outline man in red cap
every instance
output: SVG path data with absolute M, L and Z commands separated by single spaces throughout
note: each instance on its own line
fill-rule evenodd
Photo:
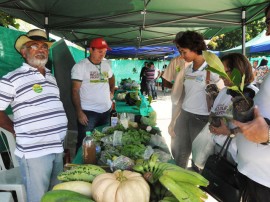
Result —
M 63 144 L 67 129 L 67 119 L 63 105 L 60 99 L 60 93 L 55 79 L 50 70 L 45 67 L 48 60 L 49 47 L 53 44 L 48 39 L 46 34 L 43 30 L 35 29 L 25 34 L 18 37 L 15 43 L 15 48 L 21 55 L 25 61 L 22 66 L 2 77 L 0 81 L 0 127 L 12 132 L 16 137 L 16 145 L 15 154 L 17 158 L 24 185 L 26 189 L 28 202 L 37 202 L 41 201 L 41 197 L 48 191 L 52 189 L 55 184 L 59 183 L 56 176 L 63 171 Z M 13 122 L 5 113 L 5 109 L 10 105 L 13 112 Z
M 107 50 L 111 50 L 111 49 L 103 38 L 94 38 L 90 43 L 90 56 L 84 59 L 78 63 L 73 66 L 71 74 L 72 80 L 72 97 L 73 103 L 75 107 L 76 112 L 78 121 L 78 131 L 77 144 L 76 149 L 78 149 L 82 144 L 83 139 L 86 131 L 92 131 L 95 127 L 107 124 L 109 124 L 110 118 L 110 111 L 112 104 L 111 100 L 114 94 L 115 80 L 112 70 L 110 66 L 109 62 L 103 60 L 106 54 Z

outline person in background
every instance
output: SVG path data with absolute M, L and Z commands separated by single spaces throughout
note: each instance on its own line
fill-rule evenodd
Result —
M 259 91 L 254 98 L 254 102 L 257 107 L 255 107 L 254 112 L 255 118 L 251 121 L 246 123 L 242 123 L 238 121 L 233 121 L 233 123 L 241 129 L 241 133 L 236 134 L 237 141 L 238 155 L 237 157 L 238 161 L 238 170 L 244 177 L 241 184 L 245 186 L 245 191 L 243 197 L 243 202 L 268 202 L 270 197 L 270 157 L 270 132 L 269 128 L 270 112 L 270 93 L 269 89 L 270 85 L 270 75 L 268 74 L 265 78 L 260 87 Z M 268 37 L 270 34 L 270 3 L 265 10 L 267 31 L 265 32 Z
M 72 84 L 72 100 L 75 107 L 76 112 L 77 116 L 78 132 L 76 150 L 81 147 L 83 139 L 85 136 L 86 131 L 92 131 L 96 127 L 103 125 L 109 124 L 110 120 L 110 111 L 112 104 L 111 100 L 114 96 L 115 80 L 112 70 L 108 62 L 102 60 L 106 54 L 107 50 L 111 50 L 103 38 L 94 38 L 90 43 L 90 56 L 84 59 L 78 63 L 74 65 L 71 72 Z
M 166 71 L 167 66 L 165 63 L 165 66 L 164 64 L 160 75 L 162 82 L 161 84 L 162 90 L 165 94 L 165 88 L 164 84 L 165 80 L 164 82 L 165 79 L 161 76 L 163 76 L 165 69 Z
M 171 138 L 171 146 L 172 154 L 174 158 L 177 165 L 186 169 L 191 152 L 192 143 L 198 134 L 206 124 L 208 122 L 209 114 L 206 98 L 205 88 L 208 83 L 217 83 L 219 80 L 219 75 L 209 72 L 209 78 L 208 82 L 206 81 L 207 75 L 207 71 L 204 69 L 208 66 L 202 55 L 202 51 L 206 50 L 206 45 L 202 35 L 196 32 L 192 31 L 185 31 L 181 37 L 177 39 L 176 43 L 179 47 L 180 52 L 186 62 L 192 62 L 186 69 L 184 75 L 184 80 L 183 84 L 184 88 L 184 96 L 180 116 L 177 120 L 177 128 L 174 128 L 176 136 Z
M 258 60 L 254 60 L 252 66 L 252 70 L 255 71 L 257 69 L 258 65 Z
M 21 55 L 25 61 L 22 66 L 2 77 L 0 81 L 0 126 L 14 134 L 16 138 L 16 145 L 15 154 L 18 160 L 21 174 L 26 189 L 28 202 L 40 202 L 42 196 L 60 181 L 56 180 L 58 174 L 63 171 L 63 143 L 67 130 L 67 117 L 62 103 L 60 100 L 60 93 L 55 79 L 51 73 L 45 66 L 48 60 L 48 55 L 52 42 L 48 40 L 46 33 L 42 30 L 34 29 L 25 34 L 18 37 L 15 43 L 15 48 Z M 3 111 L 10 105 L 13 111 L 13 122 Z
M 255 71 L 256 85 L 259 89 L 262 82 L 263 82 L 264 78 L 269 71 L 268 65 L 266 64 L 268 64 L 268 60 L 265 58 L 263 58 L 260 63 L 260 64 Z
M 252 64 L 252 71 L 254 76 L 254 80 L 252 84 L 256 85 L 256 71 L 258 67 L 258 60 L 254 60 Z
M 141 70 L 140 75 L 140 82 L 141 80 L 140 87 L 141 89 L 140 90 L 142 95 L 143 95 L 145 94 L 143 93 L 148 94 L 147 92 L 147 88 L 146 81 L 145 71 L 147 68 L 147 66 L 148 62 L 146 61 L 145 60 L 144 65 Z
M 157 68 L 155 68 L 155 80 L 156 94 L 158 90 L 159 85 L 160 86 L 161 81 L 160 74 L 161 76 L 161 71 Z
M 148 67 L 145 71 L 146 81 L 148 93 L 148 96 L 151 96 L 153 100 L 157 99 L 157 94 L 155 86 L 155 72 L 156 72 L 153 61 L 148 63 Z
M 171 121 L 168 127 L 168 132 L 171 137 L 175 137 L 176 136 L 176 132 L 181 132 L 179 131 L 175 131 L 175 128 L 180 128 L 174 124 L 178 123 L 178 121 L 176 121 L 179 117 L 181 111 L 182 97 L 183 99 L 182 94 L 184 75 L 185 69 L 189 64 L 190 63 L 186 63 L 182 55 L 179 55 L 171 60 L 168 66 L 165 70 L 162 76 L 163 82 L 164 87 L 173 89 L 171 91 L 172 110 L 172 114 Z M 177 40 L 182 36 L 183 32 L 178 32 L 175 37 L 176 38 L 172 41 L 176 46 L 179 52 L 180 52 L 179 47 L 176 43 Z

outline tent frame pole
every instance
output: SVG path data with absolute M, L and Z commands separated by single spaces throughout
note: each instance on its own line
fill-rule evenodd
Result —
M 245 44 L 246 38 L 246 10 L 243 6 L 242 11 L 242 54 L 245 55 L 246 55 L 246 48 Z

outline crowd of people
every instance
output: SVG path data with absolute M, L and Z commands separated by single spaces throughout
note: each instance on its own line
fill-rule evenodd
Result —
M 28 202 L 39 202 L 42 195 L 58 183 L 57 176 L 63 169 L 63 143 L 67 130 L 67 117 L 62 103 L 60 99 L 60 92 L 55 78 L 46 66 L 49 50 L 53 42 L 48 39 L 45 31 L 34 29 L 23 35 L 19 36 L 15 42 L 15 48 L 25 61 L 22 66 L 2 77 L 0 81 L 0 126 L 13 133 L 16 138 L 16 147 L 15 154 L 18 160 L 23 181 L 26 188 Z M 141 86 L 141 93 L 157 99 L 156 80 L 160 75 L 162 79 L 162 89 L 171 88 L 172 112 L 171 122 L 168 128 L 171 139 L 171 151 L 176 164 L 186 169 L 191 152 L 192 142 L 208 122 L 210 113 L 222 117 L 232 103 L 232 95 L 228 94 L 228 89 L 232 84 L 223 77 L 206 70 L 207 64 L 202 54 L 207 48 L 202 35 L 194 31 L 186 31 L 177 33 L 174 42 L 181 55 L 171 60 L 168 66 L 164 66 L 162 72 L 157 74 L 153 62 L 145 62 L 140 74 Z M 245 75 L 245 87 L 253 90 L 255 95 L 254 100 L 256 106 L 254 110 L 254 119 L 245 123 L 234 120 L 225 123 L 222 118 L 219 126 L 209 124 L 209 129 L 215 136 L 214 141 L 221 145 L 236 126 L 240 129 L 235 135 L 233 142 L 232 156 L 238 166 L 237 168 L 242 180 L 243 192 L 242 201 L 254 202 L 269 201 L 270 195 L 270 139 L 269 125 L 270 113 L 269 91 L 270 79 L 268 72 L 267 60 L 262 60 L 260 65 L 254 63 L 253 68 L 245 56 L 238 53 L 231 53 L 221 58 L 226 72 L 229 76 L 237 68 L 241 75 Z M 91 130 L 100 125 L 108 124 L 115 85 L 115 79 L 110 65 L 103 59 L 110 48 L 103 38 L 95 38 L 90 43 L 90 56 L 74 65 L 71 72 L 72 84 L 72 100 L 76 111 L 78 128 L 77 150 L 81 145 L 86 131 Z M 208 83 L 217 84 L 223 81 L 225 87 L 221 89 L 210 112 L 206 100 L 205 89 Z M 270 5 L 265 10 L 267 30 L 266 34 L 270 36 Z M 14 117 L 10 119 L 5 112 L 9 104 L 12 108 Z

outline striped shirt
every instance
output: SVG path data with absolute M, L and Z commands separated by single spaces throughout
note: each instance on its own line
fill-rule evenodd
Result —
M 146 69 L 145 72 L 146 81 L 154 81 L 155 77 L 155 68 L 150 68 L 150 67 Z
M 24 156 L 26 159 L 38 157 L 53 153 L 59 153 L 63 152 L 63 141 L 65 137 L 67 129 L 67 118 L 61 101 L 60 100 L 59 90 L 55 79 L 48 69 L 46 69 L 45 77 L 35 68 L 32 67 L 25 63 L 21 67 L 5 75 L 0 81 L 0 110 L 5 110 L 10 105 L 13 111 L 13 116 L 14 128 L 16 135 L 16 144 L 15 155 L 16 155 L 22 158 Z

